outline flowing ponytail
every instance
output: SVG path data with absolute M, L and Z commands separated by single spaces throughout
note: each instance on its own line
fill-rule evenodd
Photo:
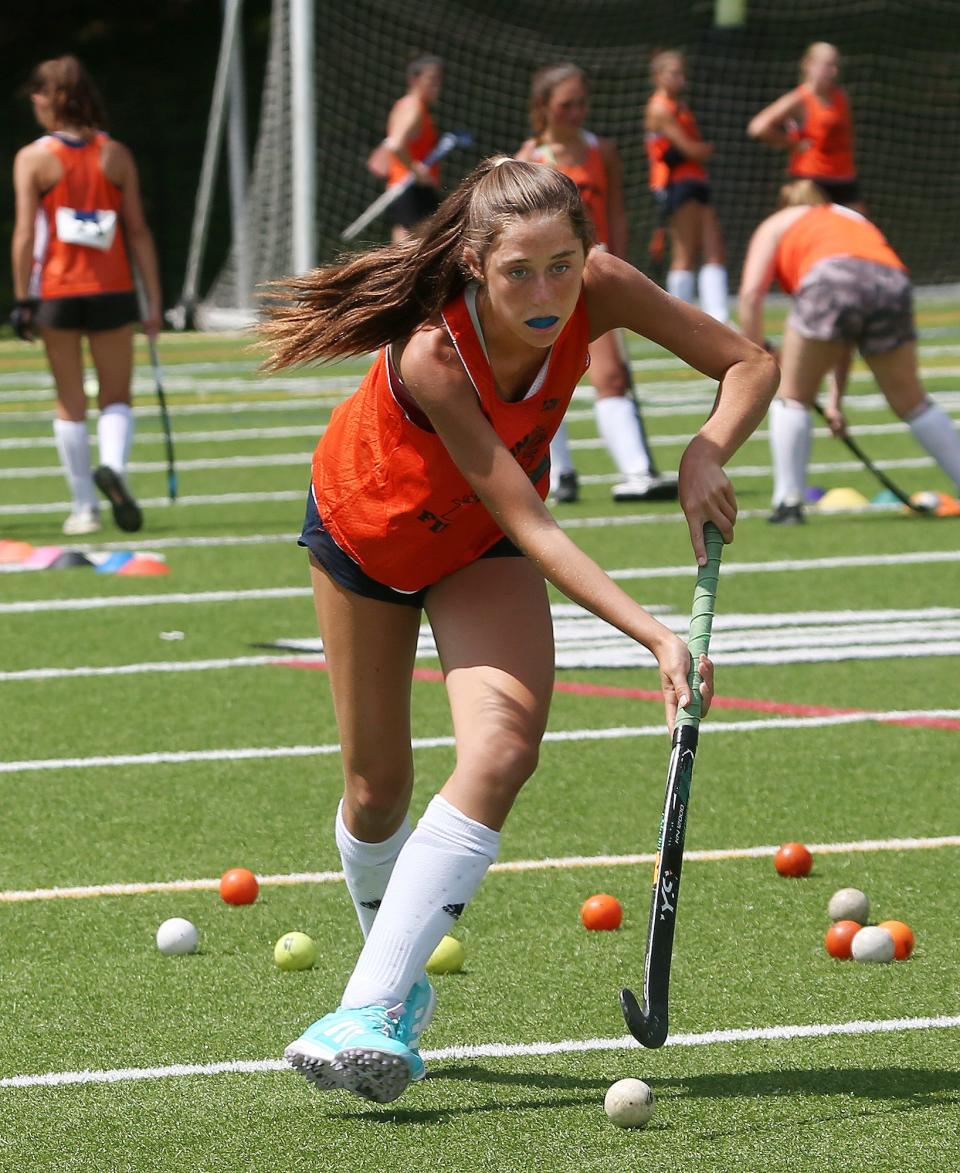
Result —
M 410 335 L 464 288 L 470 278 L 463 252 L 471 247 L 482 264 L 509 220 L 530 215 L 566 215 L 586 254 L 592 242 L 592 231 L 575 184 L 553 168 L 493 156 L 482 162 L 446 199 L 418 233 L 400 242 L 340 258 L 335 264 L 266 286 L 267 312 L 260 334 L 272 352 L 264 365 L 272 371 L 304 362 L 341 359 L 364 354 Z

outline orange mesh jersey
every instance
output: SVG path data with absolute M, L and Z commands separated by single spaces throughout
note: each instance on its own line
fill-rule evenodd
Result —
M 123 191 L 103 174 L 101 163 L 101 151 L 109 136 L 98 131 L 88 142 L 68 142 L 54 135 L 43 136 L 38 142 L 58 158 L 63 168 L 63 176 L 57 184 L 44 194 L 38 211 L 40 254 L 37 262 L 40 268 L 39 296 L 44 299 L 130 291 L 133 287 L 132 273 L 119 223 L 110 249 L 104 250 L 64 242 L 57 238 L 55 222 L 57 208 L 70 208 L 79 211 L 113 211 L 119 215 Z
M 650 170 L 649 187 L 654 190 L 660 190 L 675 182 L 692 179 L 707 181 L 708 174 L 705 168 L 695 160 L 684 158 L 672 166 L 667 160 L 668 152 L 672 151 L 679 154 L 679 150 L 667 136 L 649 130 L 645 141 Z M 672 115 L 686 135 L 696 141 L 702 141 L 702 136 L 693 113 L 687 104 L 655 92 L 647 102 L 647 112 L 658 106 Z
M 904 271 L 906 267 L 874 224 L 855 211 L 836 205 L 814 206 L 787 228 L 778 246 L 776 257 L 776 272 L 779 283 L 785 292 L 793 293 L 807 273 L 820 261 L 836 257 L 847 257 L 871 261 Z
M 401 383 L 387 346 L 380 352 L 356 393 L 336 408 L 313 456 L 312 485 L 319 512 L 333 540 L 373 579 L 403 592 L 418 590 L 471 563 L 503 537 L 503 533 L 454 462 L 443 443 Z M 575 387 L 588 365 L 589 326 L 585 301 L 582 294 L 572 316 L 545 357 L 543 368 L 524 399 L 507 403 L 499 397 L 472 306 L 476 287 L 470 287 L 444 307 L 442 321 L 473 385 L 484 414 L 545 500 L 549 485 L 549 445 L 562 420 Z
M 413 160 L 422 162 L 437 145 L 439 136 L 427 104 L 421 101 L 420 128 L 417 134 L 407 142 L 407 152 Z M 391 153 L 387 181 L 388 188 L 408 177 L 409 169 Z M 439 166 L 435 164 L 429 170 L 435 180 L 439 180 Z
M 807 85 L 800 88 L 804 111 L 801 124 L 797 132 L 809 145 L 796 147 L 790 155 L 788 170 L 792 176 L 840 180 L 852 180 L 855 176 L 852 123 L 848 99 L 842 88 L 834 87 L 829 102 L 823 103 Z
M 583 137 L 587 147 L 586 157 L 582 163 L 561 166 L 557 163 L 553 151 L 546 145 L 537 146 L 532 153 L 533 161 L 550 165 L 569 177 L 577 186 L 583 203 L 594 225 L 596 242 L 609 247 L 608 185 L 606 164 L 596 136 L 586 131 Z

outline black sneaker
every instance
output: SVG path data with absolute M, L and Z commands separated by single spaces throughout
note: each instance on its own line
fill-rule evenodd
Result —
M 576 471 L 560 473 L 558 485 L 553 492 L 553 499 L 556 504 L 568 504 L 577 502 L 579 495 L 579 486 Z
M 612 496 L 614 502 L 659 501 L 673 501 L 678 499 L 678 477 L 673 474 L 650 473 L 628 477 L 623 482 L 613 485 Z
M 798 525 L 806 523 L 803 507 L 799 504 L 790 505 L 781 503 L 774 507 L 773 511 L 767 519 L 768 523 L 778 525 Z
M 93 472 L 93 480 L 97 487 L 109 500 L 117 527 L 127 532 L 134 532 L 140 530 L 143 523 L 142 512 L 122 480 L 115 470 L 108 466 L 102 465 Z

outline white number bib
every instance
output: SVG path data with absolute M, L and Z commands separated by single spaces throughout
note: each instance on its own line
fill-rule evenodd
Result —
M 57 238 L 65 243 L 106 251 L 111 247 L 116 233 L 117 213 L 111 210 L 79 210 L 66 207 L 56 208 L 55 221 Z

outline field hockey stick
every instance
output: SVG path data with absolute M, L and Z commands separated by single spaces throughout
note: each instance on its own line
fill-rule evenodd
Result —
M 171 503 L 177 500 L 177 479 L 171 423 L 168 410 L 163 386 L 162 371 L 160 364 L 156 341 L 154 335 L 147 335 L 148 343 L 163 430 L 167 465 L 167 480 L 168 496 Z
M 674 730 L 654 874 L 646 950 L 642 1008 L 631 989 L 623 988 L 620 993 L 620 1003 L 626 1024 L 632 1035 L 646 1048 L 657 1048 L 665 1042 L 668 1032 L 669 981 L 683 857 L 686 822 L 702 705 L 699 689 L 701 679 L 698 669 L 699 657 L 708 653 L 723 542 L 718 528 L 708 521 L 703 528 L 708 561 L 698 572 L 688 638 L 691 661 L 688 704 L 678 710 Z
M 905 505 L 912 510 L 919 513 L 929 513 L 928 509 L 913 502 L 908 495 L 893 482 L 883 471 L 876 467 L 856 441 L 845 431 L 837 436 L 878 481 Z M 826 414 L 819 402 L 814 401 L 813 407 L 823 419 L 827 419 Z
M 411 172 L 400 182 L 388 188 L 369 205 L 362 214 L 342 231 L 341 240 L 348 241 L 354 239 L 361 231 L 404 194 L 416 181 L 415 175 Z M 473 136 L 468 132 L 448 132 L 442 135 L 434 149 L 423 159 L 423 164 L 428 167 L 439 161 L 457 147 L 473 145 Z

